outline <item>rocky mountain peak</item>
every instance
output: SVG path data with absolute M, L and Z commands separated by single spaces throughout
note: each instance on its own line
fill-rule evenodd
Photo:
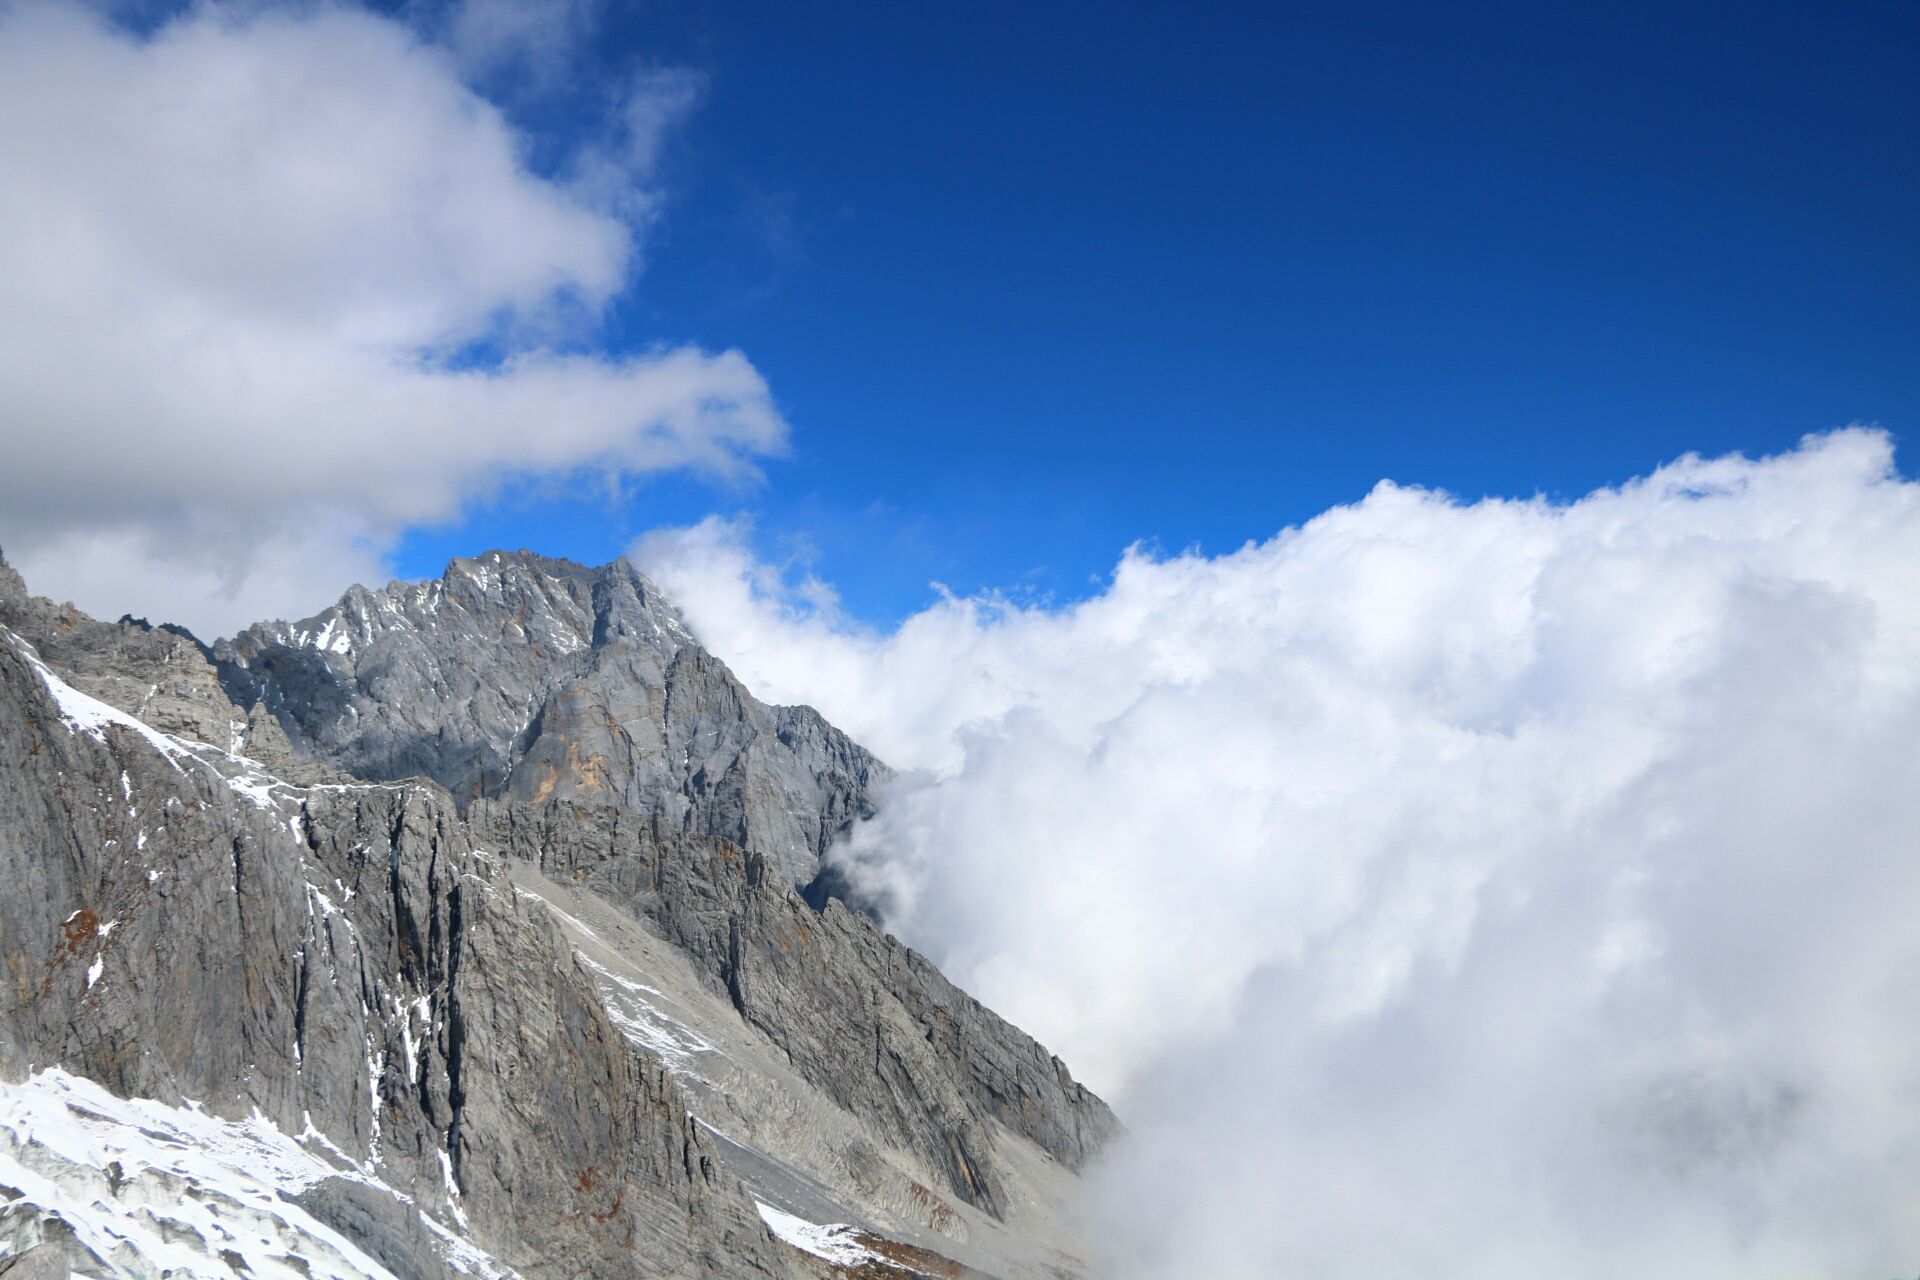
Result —
M 504 551 L 455 561 L 439 581 L 352 589 L 314 618 L 257 625 L 214 652 L 167 626 L 101 622 L 0 579 L 0 876 L 18 889 L 0 902 L 0 1183 L 0 1269 L 12 1274 L 275 1276 L 529 1280 L 588 1275 L 759 1280 L 842 1275 L 1064 1280 L 1079 1270 L 1063 1211 L 1077 1173 L 1117 1132 L 1113 1115 L 1044 1048 L 966 995 L 862 914 L 801 895 L 827 840 L 865 807 L 885 768 L 809 709 L 760 704 L 693 638 L 652 584 L 623 562 L 594 568 Z
M 349 587 L 336 603 L 299 622 L 271 621 L 252 626 L 225 645 L 235 655 L 248 655 L 274 645 L 310 649 L 343 657 L 393 631 L 499 629 L 501 639 L 525 645 L 549 657 L 565 657 L 617 638 L 641 641 L 667 654 L 693 639 L 676 611 L 647 579 L 623 559 L 595 568 L 522 550 L 489 552 L 473 557 L 453 557 L 439 579 L 391 582 L 383 588 Z
M 25 584 L 21 576 L 6 560 L 3 549 L 0 549 L 0 599 L 24 597 L 27 593 Z
M 477 798 L 610 804 L 649 814 L 671 831 L 725 837 L 773 859 L 787 879 L 805 885 L 817 875 L 826 846 L 847 823 L 871 811 L 870 789 L 885 767 L 810 709 L 760 703 L 695 638 L 660 589 L 623 559 L 594 568 L 521 550 L 454 558 L 439 579 L 349 589 L 335 605 L 301 621 L 257 624 L 215 649 L 222 680 L 236 705 L 265 707 L 302 754 L 327 767 L 370 779 L 432 778 L 465 803 Z

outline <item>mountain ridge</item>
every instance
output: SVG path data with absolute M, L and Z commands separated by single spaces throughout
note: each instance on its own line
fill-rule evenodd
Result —
M 0 870 L 31 890 L 0 905 L 0 1103 L 40 1115 L 66 1087 L 44 1073 L 50 1063 L 139 1106 L 199 1105 L 231 1126 L 254 1114 L 321 1163 L 267 1196 L 277 1206 L 245 1274 L 274 1274 L 277 1247 L 340 1251 L 311 1234 L 331 1231 L 394 1274 L 763 1276 L 854 1269 L 810 1250 L 827 1238 L 899 1242 L 901 1257 L 947 1258 L 956 1273 L 1039 1280 L 1078 1271 L 1065 1214 L 1075 1175 L 1118 1131 L 1113 1115 L 1054 1058 L 854 910 L 802 896 L 819 872 L 816 848 L 870 804 L 883 766 L 830 726 L 811 735 L 743 689 L 634 570 L 491 553 L 449 565 L 438 627 L 364 587 L 300 624 L 262 623 L 247 644 L 214 646 L 130 619 L 108 624 L 32 595 L 0 558 L 0 753 L 11 783 L 0 803 Z M 152 1260 L 93 1219 L 135 1162 L 149 1202 L 185 1185 L 150 1151 L 109 1177 L 47 1145 L 1 1141 L 0 1261 L 39 1248 L 94 1274 L 150 1275 Z M 412 723 L 439 725 L 454 775 L 503 741 L 493 720 L 459 715 L 472 698 L 522 691 L 563 726 L 505 738 L 517 769 L 563 743 L 605 757 L 608 784 L 559 795 L 355 775 L 382 749 L 380 736 L 311 728 L 378 717 L 382 692 L 396 690 Z M 521 660 L 564 624 L 581 646 L 552 645 L 545 675 Z M 225 1204 L 218 1177 L 195 1193 Z
M 335 604 L 298 623 L 259 623 L 212 647 L 215 664 L 233 702 L 266 707 L 301 754 L 361 778 L 431 777 L 464 803 L 479 797 L 536 802 L 557 798 L 658 812 L 690 833 L 721 836 L 773 857 L 795 883 L 805 885 L 818 875 L 827 846 L 849 823 L 873 812 L 871 791 L 891 770 L 809 707 L 772 707 L 753 697 L 720 660 L 701 647 L 657 587 L 623 558 L 595 568 L 519 550 L 453 558 L 441 578 L 348 589 Z

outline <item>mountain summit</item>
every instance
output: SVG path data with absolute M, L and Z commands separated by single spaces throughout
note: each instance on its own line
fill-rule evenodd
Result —
M 1073 1276 L 1081 1267 L 1062 1212 L 1081 1168 L 1116 1132 L 1112 1114 L 1053 1057 L 854 910 L 803 898 L 835 836 L 874 805 L 886 768 L 811 710 L 763 705 L 698 644 L 654 586 L 623 562 L 592 569 L 527 552 L 455 560 L 439 581 L 352 590 L 314 619 L 257 625 L 214 650 L 171 628 L 99 621 L 29 593 L 0 561 L 0 916 L 0 1268 L 6 1275 L 436 1277 Z
M 537 803 L 552 799 L 621 807 L 655 816 L 668 830 L 722 838 L 772 859 L 786 877 L 804 885 L 817 873 L 829 842 L 849 823 L 872 812 L 871 787 L 888 772 L 872 756 L 809 708 L 763 705 L 694 639 L 658 588 L 623 559 L 594 569 L 525 552 L 497 552 L 453 560 L 439 580 L 349 590 L 335 605 L 302 622 L 256 624 L 214 651 L 223 683 L 240 705 L 264 705 L 306 756 L 363 780 L 431 777 L 464 804 L 475 797 Z

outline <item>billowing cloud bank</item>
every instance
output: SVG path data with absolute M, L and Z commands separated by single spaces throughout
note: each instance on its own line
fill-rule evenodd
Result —
M 739 531 L 715 523 L 645 541 L 635 555 L 686 608 L 697 631 L 764 694 L 812 703 L 911 773 L 847 854 L 860 873 L 892 894 L 896 930 L 1119 1097 L 1134 1131 L 1099 1177 L 1093 1213 L 1106 1276 L 1792 1279 L 1920 1274 L 1920 686 L 1920 486 L 1899 479 L 1886 436 L 1851 429 L 1769 459 L 1688 459 L 1572 503 L 1479 501 L 1388 485 L 1268 542 L 1218 557 L 1127 555 L 1099 596 L 1060 610 L 944 599 L 885 636 L 845 626 L 814 583 L 795 593 L 742 552 Z
M 658 75 L 636 85 L 605 135 L 582 149 L 566 182 L 526 168 L 530 141 L 461 79 L 467 62 L 395 22 L 342 6 L 195 6 L 146 37 L 117 28 L 77 4 L 0 4 L 0 542 L 36 584 L 110 616 L 128 608 L 218 634 L 263 615 L 311 610 L 352 580 L 380 580 L 379 554 L 402 526 L 453 516 L 461 502 L 518 478 L 692 467 L 735 475 L 784 446 L 786 429 L 758 372 L 738 353 L 679 348 L 610 356 L 591 343 L 601 307 L 630 285 L 653 198 L 648 182 L 660 135 L 693 101 L 688 82 Z

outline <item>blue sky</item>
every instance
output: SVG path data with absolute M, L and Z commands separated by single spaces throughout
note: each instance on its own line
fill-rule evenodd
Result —
M 605 562 L 645 532 L 721 515 L 750 525 L 756 556 L 835 585 L 853 616 L 884 626 L 949 588 L 1071 601 L 1096 588 L 1128 545 L 1226 552 L 1395 480 L 1460 494 L 1578 496 L 1690 452 L 1774 455 L 1810 432 L 1867 422 L 1905 439 L 1919 410 L 1920 10 L 1911 5 L 1130 7 L 713 5 L 687 0 L 409 0 L 7 5 L 0 3 L 0 408 L 0 545 L 32 580 L 96 613 L 170 617 L 217 636 L 261 617 L 307 615 L 351 582 L 436 574 L 449 556 L 509 545 Z
M 793 426 L 793 453 L 745 490 L 676 476 L 642 482 L 623 499 L 509 500 L 404 541 L 402 569 L 427 575 L 453 553 L 503 543 L 604 560 L 640 530 L 721 510 L 754 516 L 763 555 L 807 557 L 858 615 L 887 620 L 925 601 L 928 582 L 1078 594 L 1133 540 L 1224 550 L 1361 494 L 1382 477 L 1474 494 L 1578 494 L 1686 451 L 1775 451 L 1815 428 L 1876 421 L 1904 436 L 1920 412 L 1920 76 L 1920 10 L 1910 6 L 1311 6 L 1288 12 L 1103 7 L 735 6 L 661 4 L 609 20 L 568 82 L 575 98 L 636 64 L 697 69 L 707 88 L 663 155 L 665 204 L 642 277 L 616 307 L 605 340 L 614 348 L 680 340 L 746 351 Z M 544 137 L 565 141 L 569 109 L 550 97 L 517 112 Z

